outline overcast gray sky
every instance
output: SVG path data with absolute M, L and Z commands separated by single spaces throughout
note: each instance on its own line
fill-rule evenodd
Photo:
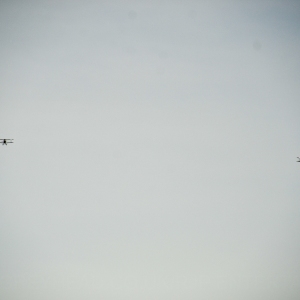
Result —
M 0 298 L 4 300 L 151 300 L 241 300 L 298 300 L 300 296 L 300 204 L 300 166 L 295 159 L 300 155 L 300 71 L 300 1 L 280 1 L 29 1 L 1 0 L 0 5 L 0 138 L 14 138 L 16 143 L 0 147 L 0 223 Z

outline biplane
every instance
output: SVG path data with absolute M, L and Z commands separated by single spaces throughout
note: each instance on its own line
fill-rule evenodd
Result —
M 13 139 L 0 139 L 0 142 L 2 142 L 2 145 L 7 145 L 7 143 L 13 143 Z

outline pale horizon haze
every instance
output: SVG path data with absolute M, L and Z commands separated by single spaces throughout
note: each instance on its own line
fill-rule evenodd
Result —
M 300 164 L 296 161 L 300 153 L 300 17 L 300 1 L 255 1 L 103 1 L 34 1 L 2 0 L 0 4 L 0 138 L 14 139 L 14 144 L 0 145 L 0 298 L 4 300 L 228 300 L 300 300 L 300 180 Z

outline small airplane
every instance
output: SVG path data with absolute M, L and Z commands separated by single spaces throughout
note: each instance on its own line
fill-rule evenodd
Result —
M 296 162 L 300 162 L 300 157 L 297 157 L 298 161 Z
M 13 139 L 0 139 L 0 142 L 2 142 L 2 145 L 7 145 L 7 143 L 13 143 Z

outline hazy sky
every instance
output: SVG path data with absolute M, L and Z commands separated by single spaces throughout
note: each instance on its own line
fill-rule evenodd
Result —
M 300 1 L 88 1 L 26 1 L 2 0 L 0 4 L 0 138 L 14 138 L 16 143 L 0 147 L 0 223 L 0 298 L 4 300 L 197 300 L 201 299 L 218 300 L 298 300 L 300 296 L 300 184 L 300 164 L 295 161 L 300 154 Z

